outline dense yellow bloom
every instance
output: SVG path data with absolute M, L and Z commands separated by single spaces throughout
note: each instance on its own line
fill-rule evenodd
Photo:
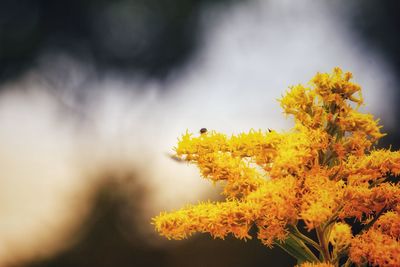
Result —
M 343 171 L 343 175 L 346 176 L 350 184 L 358 185 L 358 184 L 366 182 L 371 181 L 385 177 L 389 174 L 397 176 L 400 174 L 400 151 L 393 152 L 385 150 L 374 150 L 369 155 L 357 156 L 349 156 L 345 163 Z
M 360 86 L 351 82 L 352 75 L 349 71 L 345 73 L 338 67 L 334 69 L 332 74 L 324 73 L 318 73 L 312 80 L 312 82 L 315 86 L 315 92 L 323 99 L 324 103 L 329 104 L 333 103 L 339 106 L 342 106 L 344 102 L 348 99 L 359 104 L 359 105 L 363 103 Z M 358 92 L 358 98 L 353 95 Z
M 229 234 L 241 239 L 250 239 L 249 229 L 255 225 L 258 229 L 257 238 L 268 247 L 277 245 L 298 259 L 299 266 L 338 266 L 339 262 L 347 260 L 346 265 L 367 263 L 382 266 L 400 266 L 399 236 L 400 232 L 400 188 L 397 180 L 388 181 L 388 175 L 400 176 L 400 152 L 381 149 L 377 150 L 374 146 L 383 135 L 379 121 L 371 115 L 359 112 L 358 108 L 363 102 L 360 86 L 351 82 L 352 74 L 343 72 L 340 68 L 335 68 L 332 74 L 318 73 L 311 81 L 311 87 L 300 85 L 291 87 L 280 101 L 285 114 L 294 116 L 295 124 L 292 130 L 285 132 L 251 130 L 247 133 L 229 136 L 212 131 L 195 135 L 188 132 L 181 137 L 175 150 L 177 157 L 198 166 L 201 176 L 212 181 L 224 183 L 223 194 L 227 200 L 220 202 L 207 202 L 189 206 L 170 213 L 163 213 L 152 219 L 157 231 L 170 239 L 184 239 L 197 232 L 210 234 L 215 238 L 224 238 Z M 355 220 L 365 228 L 353 238 L 352 227 L 344 222 Z M 297 227 L 301 220 L 309 232 L 314 230 L 318 240 L 314 240 L 302 233 Z M 318 254 L 309 249 L 311 245 Z
M 292 178 L 265 182 L 260 188 L 247 196 L 246 201 L 234 200 L 214 203 L 208 202 L 199 204 L 195 206 L 190 206 L 172 213 L 163 213 L 155 219 L 155 225 L 157 230 L 169 239 L 182 239 L 191 235 L 196 232 L 209 232 L 214 238 L 224 238 L 227 234 L 232 233 L 236 237 L 242 239 L 251 238 L 248 232 L 253 223 L 257 224 L 260 228 L 259 237 L 263 243 L 270 246 L 275 239 L 284 240 L 287 234 L 286 225 L 292 218 L 296 216 L 296 199 L 295 195 L 287 194 L 287 190 L 295 190 L 295 180 Z
M 224 238 L 228 233 L 232 233 L 238 238 L 250 238 L 248 233 L 250 224 L 254 219 L 256 215 L 256 211 L 249 204 L 236 201 L 229 201 L 222 203 L 212 203 L 208 202 L 199 204 L 195 206 L 189 206 L 174 213 L 161 214 L 159 218 L 155 223 L 156 229 L 165 235 L 168 239 L 182 239 L 196 232 L 209 232 L 213 237 Z
M 365 233 L 355 238 L 352 242 L 349 255 L 351 260 L 355 263 L 360 265 L 368 263 L 372 264 L 374 266 L 389 266 L 393 267 L 400 266 L 400 245 L 399 240 L 383 233 L 378 230 L 374 229 L 370 229 Z
M 342 222 L 337 222 L 333 227 L 331 231 L 329 240 L 332 245 L 333 245 L 335 253 L 339 253 L 346 249 L 350 244 L 353 236 L 352 233 L 350 225 L 347 224 Z
M 373 228 L 378 230 L 383 233 L 388 235 L 398 240 L 400 239 L 400 206 L 397 206 L 397 207 L 396 211 L 389 211 L 382 215 L 373 226 Z
M 396 184 L 387 183 L 383 183 L 374 187 L 370 188 L 366 185 L 350 186 L 345 187 L 344 199 L 347 201 L 343 204 L 343 208 L 339 215 L 340 218 L 355 217 L 361 222 L 363 215 L 369 215 L 377 213 L 385 209 L 392 209 L 400 203 L 400 187 Z
M 293 224 L 297 218 L 298 208 L 298 199 L 296 196 L 297 185 L 295 179 L 291 176 L 277 180 L 271 180 L 267 182 L 258 190 L 248 196 L 245 200 L 253 207 L 257 207 L 257 217 L 254 223 L 259 227 L 258 237 L 262 242 L 264 244 L 268 246 L 272 246 L 274 240 L 284 241 L 288 232 L 286 228 L 287 224 Z
M 326 262 L 320 263 L 314 263 L 306 262 L 302 264 L 297 267 L 334 267 L 334 265 L 330 263 L 324 263 Z

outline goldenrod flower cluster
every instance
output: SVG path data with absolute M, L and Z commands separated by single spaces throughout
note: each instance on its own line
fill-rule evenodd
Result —
M 334 267 L 334 265 L 330 263 L 324 263 L 326 262 L 320 263 L 315 263 L 305 262 L 298 266 L 301 267 Z
M 241 239 L 250 239 L 249 229 L 254 226 L 258 227 L 257 237 L 266 247 L 279 246 L 297 259 L 299 266 L 346 266 L 368 264 L 375 266 L 400 266 L 400 188 L 397 178 L 388 179 L 390 175 L 397 177 L 400 173 L 400 152 L 373 148 L 377 141 L 384 135 L 378 122 L 372 115 L 360 113 L 359 108 L 363 103 L 360 86 L 350 81 L 352 73 L 343 73 L 340 68 L 335 68 L 331 74 L 319 73 L 312 79 L 309 87 L 301 85 L 294 86 L 279 100 L 285 114 L 294 116 L 295 124 L 292 130 L 285 132 L 251 130 L 247 133 L 229 136 L 212 131 L 196 135 L 187 133 L 182 136 L 176 148 L 176 155 L 182 159 L 197 165 L 202 176 L 214 182 L 224 181 L 225 202 L 206 202 L 169 213 L 163 213 L 152 219 L 157 231 L 169 239 L 183 239 L 197 232 L 210 234 L 216 238 L 223 238 L 230 234 Z M 358 233 L 352 228 L 351 221 L 357 221 L 363 228 Z M 307 232 L 316 231 L 317 241 L 308 236 Z M 307 231 L 297 228 L 300 221 Z

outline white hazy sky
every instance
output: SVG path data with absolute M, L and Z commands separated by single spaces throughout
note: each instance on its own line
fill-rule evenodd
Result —
M 223 6 L 205 9 L 202 18 L 202 42 L 192 61 L 183 68 L 176 70 L 166 84 L 109 74 L 99 78 L 90 63 L 84 63 L 64 55 L 44 55 L 38 68 L 32 70 L 19 80 L 5 86 L 12 90 L 5 90 L 0 96 L 0 163 L 2 167 L 0 188 L 0 266 L 15 256 L 22 255 L 26 258 L 48 251 L 48 245 L 56 249 L 54 234 L 61 229 L 68 229 L 74 219 L 69 211 L 75 209 L 73 199 L 84 199 L 83 189 L 94 181 L 88 178 L 88 173 L 115 164 L 141 170 L 147 184 L 157 190 L 149 198 L 149 215 L 163 209 L 176 208 L 186 202 L 194 202 L 210 188 L 206 182 L 200 179 L 194 167 L 172 161 L 166 155 L 176 143 L 178 137 L 188 129 L 196 133 L 201 127 L 229 133 L 261 128 L 284 129 L 290 127 L 290 121 L 285 121 L 277 102 L 288 86 L 308 82 L 317 71 L 327 72 L 337 65 L 354 73 L 355 79 L 363 88 L 367 110 L 381 118 L 386 127 L 394 127 L 395 121 L 391 115 L 394 78 L 390 69 L 377 51 L 373 50 L 346 27 L 348 21 L 342 10 L 330 7 L 323 1 L 254 0 L 240 3 L 230 7 Z M 66 116 L 60 107 L 59 99 L 50 93 L 53 87 L 65 89 L 61 97 L 62 102 L 71 107 L 79 115 Z M 90 96 L 86 105 L 76 105 L 71 96 L 84 87 Z M 50 74 L 53 83 L 46 82 Z

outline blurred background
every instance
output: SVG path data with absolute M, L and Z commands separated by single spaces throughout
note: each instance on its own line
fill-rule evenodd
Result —
M 318 1 L 258 0 L 133 0 L 99 1 L 1 0 L 0 8 L 0 266 L 58 267 L 125 266 L 293 266 L 295 262 L 278 248 L 271 251 L 254 240 L 245 242 L 229 238 L 225 241 L 213 240 L 207 235 L 197 235 L 186 241 L 166 241 L 154 232 L 150 219 L 161 211 L 176 209 L 187 203 L 196 203 L 200 200 L 219 199 L 220 189 L 201 179 L 195 167 L 173 161 L 169 156 L 179 136 L 187 130 L 196 133 L 203 127 L 229 134 L 254 129 L 288 129 L 292 124 L 282 114 L 277 101 L 290 85 L 308 82 L 317 71 L 328 72 L 337 65 L 353 73 L 356 81 L 363 87 L 366 105 L 363 109 L 379 117 L 387 135 L 379 145 L 399 149 L 399 125 L 400 23 L 399 18 L 400 2 L 393 0 Z

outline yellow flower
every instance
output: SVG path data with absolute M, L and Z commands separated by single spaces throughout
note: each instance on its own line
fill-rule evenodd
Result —
M 382 215 L 373 226 L 373 228 L 378 230 L 383 233 L 389 235 L 389 236 L 398 240 L 400 239 L 400 207 L 399 204 L 395 210 L 397 211 L 389 211 Z
M 398 183 L 388 182 L 388 175 L 400 176 L 400 152 L 373 148 L 377 141 L 383 136 L 379 122 L 372 115 L 359 112 L 358 108 L 363 102 L 360 86 L 351 82 L 352 74 L 335 67 L 332 74 L 319 73 L 312 79 L 310 87 L 294 86 L 279 100 L 285 114 L 294 116 L 295 124 L 292 130 L 285 132 L 255 130 L 230 136 L 211 131 L 196 135 L 187 132 L 181 137 L 175 150 L 177 157 L 198 166 L 201 176 L 214 182 L 224 182 L 223 194 L 226 201 L 218 202 L 206 202 L 188 206 L 170 213 L 162 213 L 153 219 L 156 231 L 170 239 L 184 239 L 197 232 L 208 233 L 215 238 L 225 238 L 229 233 L 240 239 L 250 239 L 249 229 L 254 226 L 258 229 L 257 238 L 266 246 L 278 245 L 302 262 L 301 266 L 336 266 L 345 256 L 358 265 L 366 263 L 382 266 L 400 266 L 400 187 Z M 352 237 L 351 226 L 345 222 L 357 220 L 364 228 L 361 233 Z M 315 231 L 318 240 L 313 240 L 297 228 L 300 221 L 308 231 Z M 315 247 L 313 252 L 309 246 Z
M 329 104 L 333 103 L 339 106 L 341 106 L 345 100 L 350 100 L 360 105 L 363 103 L 360 86 L 349 81 L 353 75 L 349 72 L 343 74 L 343 71 L 339 68 L 334 68 L 333 73 L 331 74 L 323 73 L 319 73 L 312 79 L 312 83 L 316 86 L 316 93 L 323 98 L 324 102 Z M 358 99 L 353 95 L 358 92 Z
M 376 150 L 367 155 L 357 156 L 349 156 L 345 163 L 343 171 L 343 175 L 346 176 L 350 184 L 359 184 L 364 183 L 370 181 L 374 181 L 378 179 L 386 176 L 389 174 L 396 175 L 394 176 L 400 175 L 400 152 L 394 152 L 386 150 Z
M 375 120 L 371 114 L 362 114 L 355 110 L 351 110 L 344 115 L 346 116 L 342 116 L 337 120 L 339 125 L 343 131 L 352 132 L 362 132 L 366 136 L 371 138 L 371 144 L 385 135 L 380 132 L 381 126 L 378 124 L 380 120 Z
M 339 216 L 341 218 L 355 217 L 360 221 L 362 221 L 363 215 L 369 215 L 380 212 L 383 209 L 392 209 L 400 203 L 400 187 L 396 184 L 387 183 L 383 183 L 379 185 L 371 188 L 367 185 L 347 186 L 344 190 L 344 198 L 345 202 Z
M 375 229 L 370 229 L 370 230 L 354 238 L 351 244 L 350 250 L 349 254 L 351 261 L 358 265 L 369 263 L 373 266 L 400 266 L 400 245 L 399 241 Z
M 254 210 L 250 207 L 249 203 L 245 203 L 237 201 L 229 201 L 222 203 L 212 203 L 208 202 L 199 204 L 195 206 L 190 206 L 172 213 L 162 213 L 154 219 L 155 226 L 158 231 L 169 239 L 184 239 L 196 232 L 208 232 L 215 238 L 224 238 L 228 233 L 232 233 L 238 238 L 242 239 L 251 238 L 248 232 L 255 217 Z
M 300 267 L 334 267 L 334 265 L 330 263 L 324 263 L 326 262 L 320 263 L 305 262 L 297 266 Z
M 320 175 L 308 176 L 303 186 L 304 186 L 305 192 L 302 197 L 302 203 L 300 216 L 304 221 L 308 229 L 311 230 L 325 223 L 338 210 L 340 205 L 343 200 L 343 184 L 341 181 L 337 182 L 330 180 L 328 177 Z
M 260 231 L 259 238 L 267 245 L 271 246 L 274 239 L 284 240 L 287 234 L 285 228 L 286 224 L 294 221 L 297 215 L 295 204 L 296 196 L 286 194 L 286 190 L 294 190 L 295 184 L 294 179 L 288 178 L 280 180 L 264 182 L 266 183 L 256 191 L 252 193 L 244 200 L 234 200 L 223 202 L 217 202 L 213 203 L 209 202 L 201 203 L 195 206 L 188 206 L 180 210 L 170 213 L 162 213 L 153 219 L 156 230 L 169 239 L 184 239 L 196 232 L 209 232 L 214 238 L 223 238 L 231 232 L 235 237 L 242 239 L 251 238 L 248 232 L 251 226 L 255 224 L 260 227 Z
M 339 223 L 335 223 L 331 231 L 329 239 L 330 242 L 338 252 L 340 252 L 345 249 L 350 245 L 352 237 L 352 233 L 351 228 L 348 224 L 341 222 L 337 222 Z

